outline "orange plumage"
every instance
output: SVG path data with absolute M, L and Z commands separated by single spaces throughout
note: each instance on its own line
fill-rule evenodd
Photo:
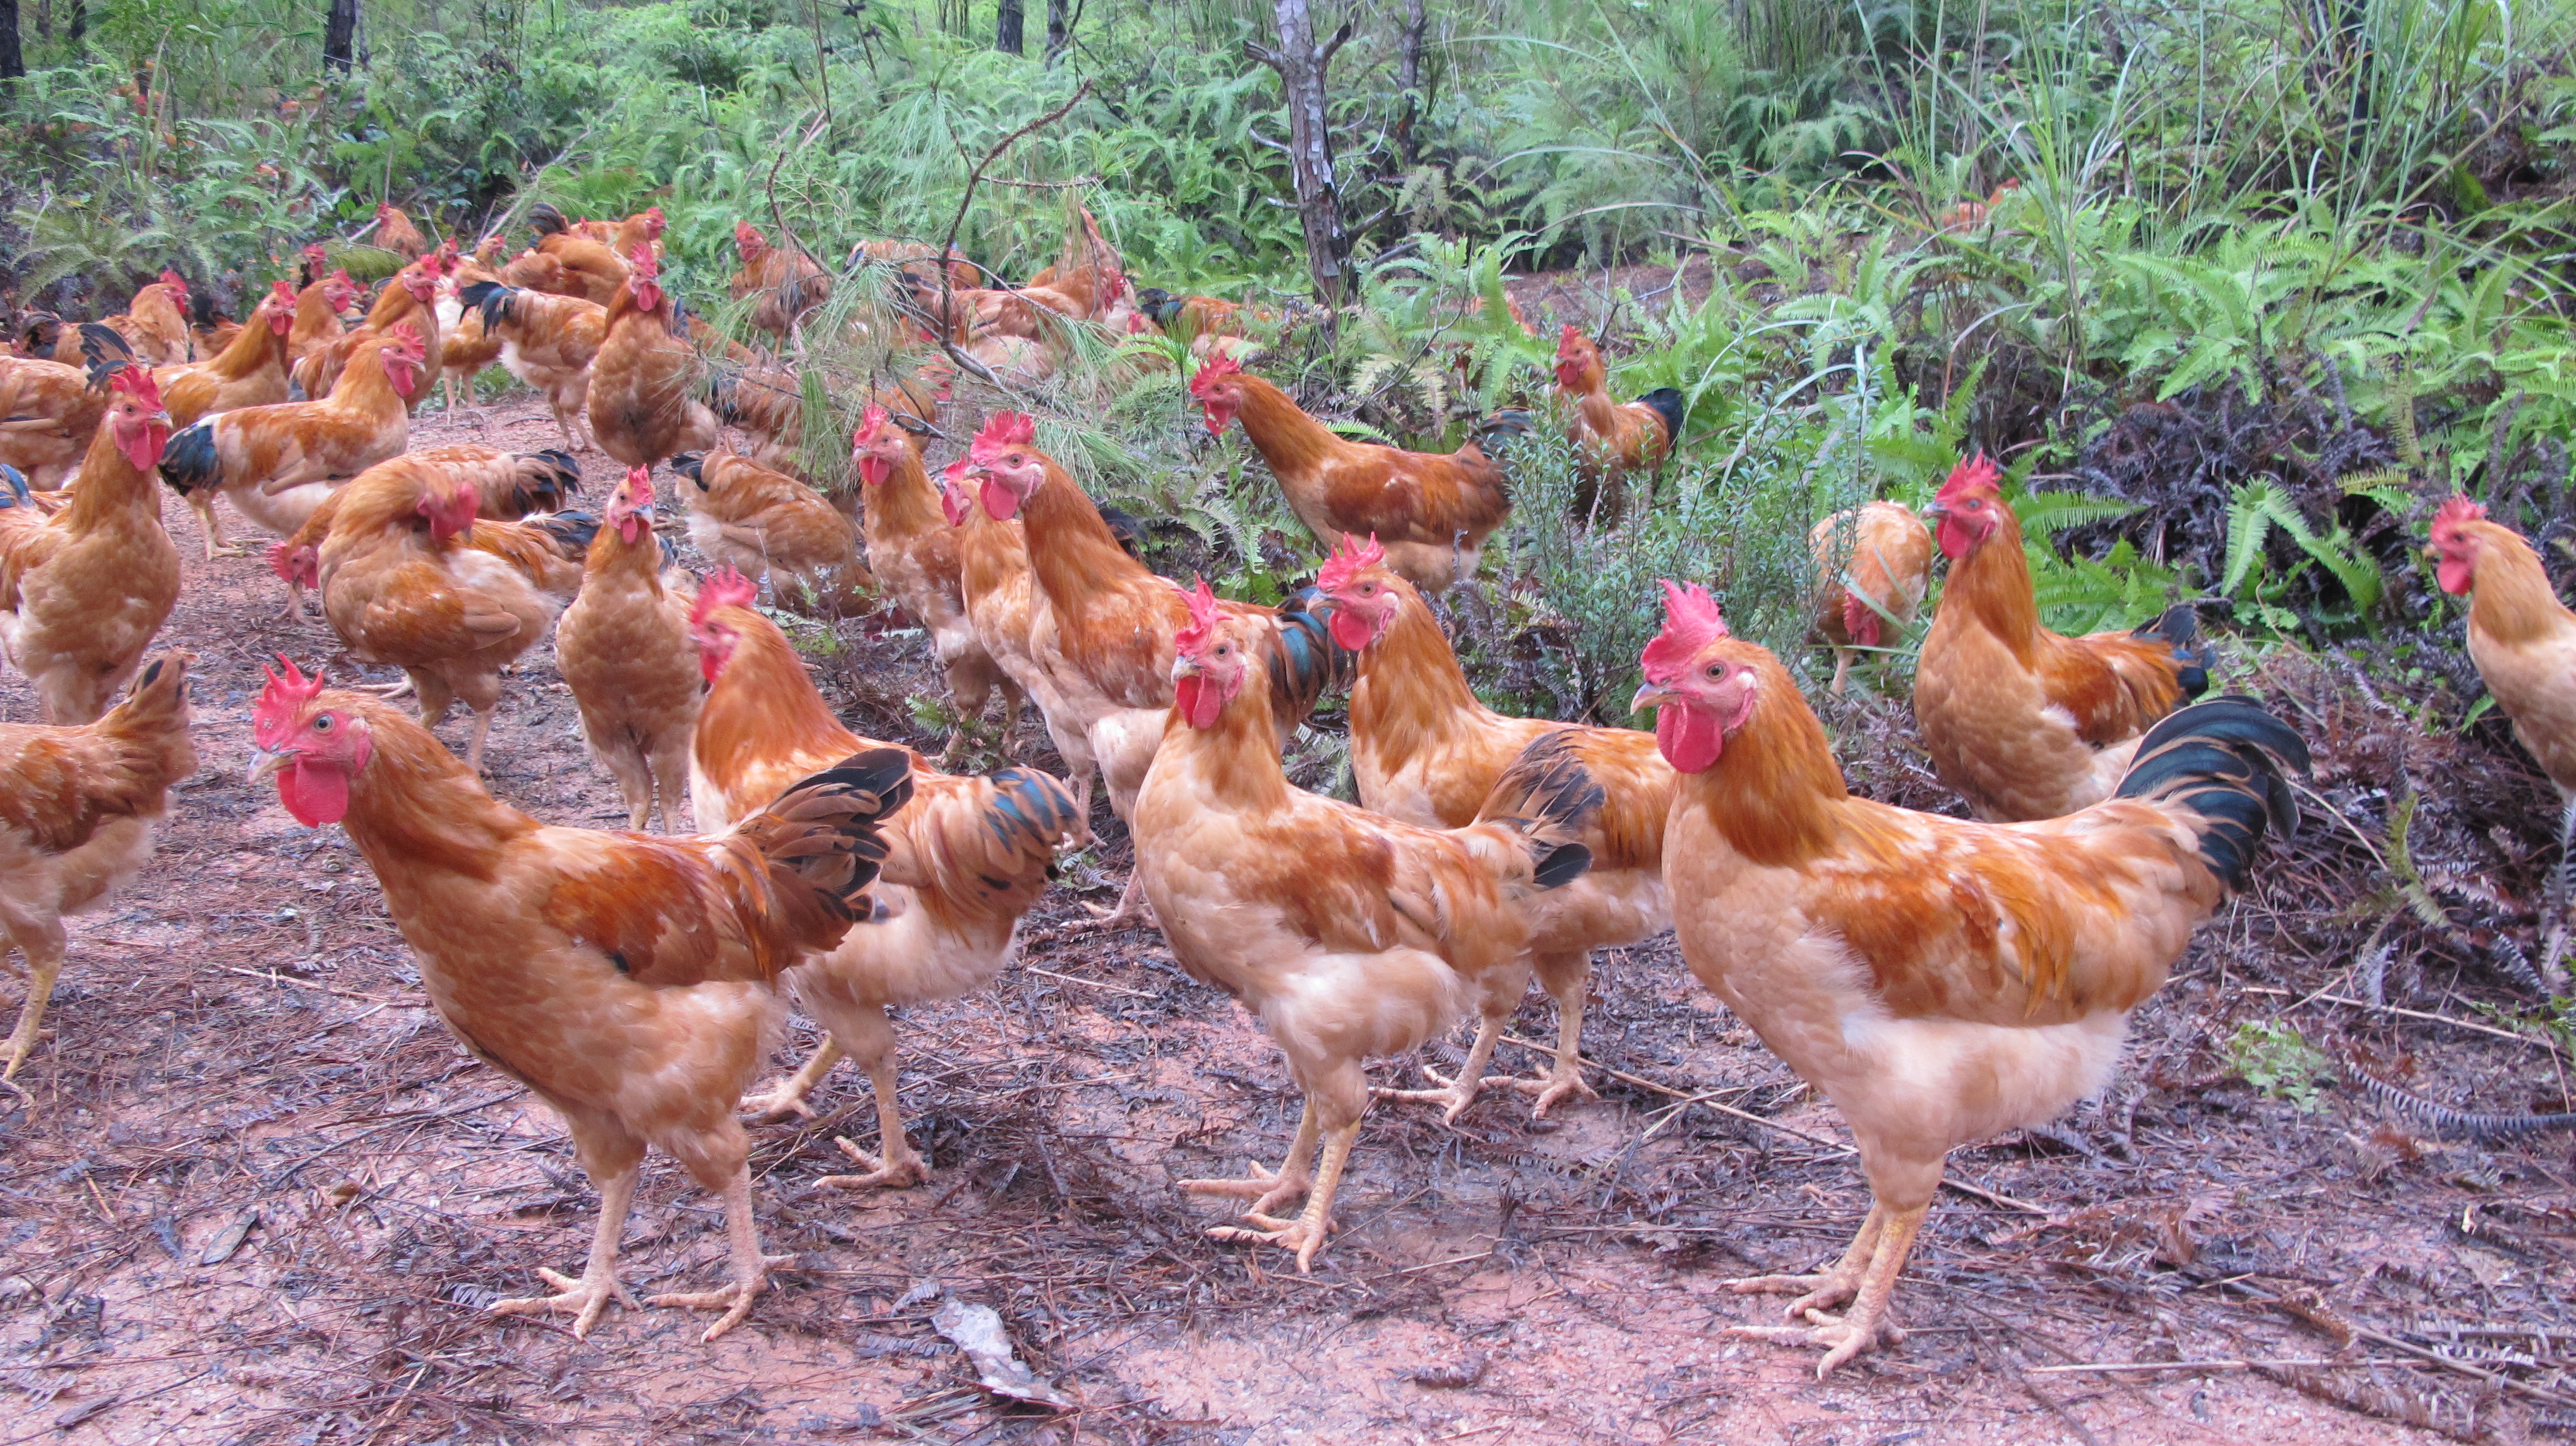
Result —
M 801 316 L 829 299 L 833 285 L 829 273 L 799 248 L 773 245 L 748 220 L 736 223 L 736 245 L 743 264 L 730 280 L 729 293 L 737 301 L 757 298 L 749 322 L 756 328 L 784 338 L 790 335 Z
M 1809 541 L 1818 576 L 1815 626 L 1832 648 L 1837 663 L 1830 691 L 1842 695 L 1855 649 L 1875 649 L 1887 645 L 1889 620 L 1901 626 L 1914 618 L 1928 589 L 1933 544 L 1931 535 L 1911 509 L 1898 502 L 1878 500 L 1826 517 L 1811 530 Z
M 650 247 L 639 247 L 630 254 L 631 272 L 608 300 L 601 343 L 592 363 L 586 406 L 595 444 L 623 465 L 651 467 L 685 451 L 703 453 L 716 445 L 718 420 L 696 397 L 702 366 L 698 353 L 678 330 L 671 301 L 658 285 L 658 264 Z
M 2516 735 L 2566 799 L 2576 798 L 2576 615 L 2559 602 L 2539 556 L 2516 531 L 2487 519 L 2483 506 L 2454 497 L 2438 512 L 2430 533 L 2439 584 L 2449 593 L 2470 595 L 2467 635 L 2470 655 L 2496 702 L 2513 723 Z
M 437 376 L 442 365 L 441 334 L 435 307 L 443 275 L 434 256 L 409 265 L 385 283 L 361 324 L 321 344 L 294 366 L 293 376 L 306 398 L 318 398 L 333 392 L 341 372 L 360 345 L 391 334 L 397 326 L 409 326 L 421 346 L 420 381 L 402 393 L 407 412 L 416 412 L 429 393 L 428 380 Z
M 1554 368 L 1557 395 L 1567 410 L 1568 437 L 1575 447 L 1581 484 L 1576 501 L 1578 513 L 1615 521 L 1624 509 L 1625 480 L 1631 473 L 1651 473 L 1660 469 L 1670 452 L 1681 411 L 1682 396 L 1671 388 L 1660 389 L 1637 401 L 1621 405 L 1609 394 L 1606 370 L 1596 343 L 1570 322 L 1562 327 Z
M 687 786 L 690 749 L 701 693 L 697 653 L 689 634 L 691 597 L 664 583 L 664 554 L 654 534 L 654 495 L 649 474 L 635 468 L 622 480 L 587 551 L 580 590 L 556 624 L 556 662 L 580 709 L 583 735 L 593 755 L 616 780 L 628 807 L 630 829 L 643 830 L 658 811 L 664 832 L 674 831 Z
M 15 467 L 39 490 L 57 490 L 81 465 L 108 407 L 109 392 L 93 385 L 81 366 L 26 357 L 0 357 L 0 464 Z
M 2060 817 L 2109 797 L 2145 729 L 2206 688 L 2215 650 L 2200 645 L 2196 617 L 2186 604 L 2135 630 L 2067 638 L 2042 627 L 2018 522 L 1997 489 L 1998 470 L 1981 455 L 1956 469 L 1932 508 L 1939 544 L 1953 565 L 1918 663 L 1912 702 L 1925 744 L 1944 783 L 1961 793 L 1979 818 L 2002 821 Z
M 592 370 L 607 334 L 608 308 L 580 298 L 517 288 L 489 281 L 475 281 L 459 290 L 465 313 L 496 349 L 496 358 L 513 376 L 545 396 L 567 448 L 578 451 L 590 449 L 587 410 Z
M 862 531 L 869 570 L 892 598 L 928 632 L 960 719 L 980 719 L 996 686 L 1003 692 L 1005 738 L 1018 717 L 1024 693 L 976 637 L 962 587 L 959 530 L 949 524 L 923 462 L 919 442 L 880 405 L 870 405 L 853 437 L 853 466 L 861 481 Z M 945 762 L 952 761 L 966 741 L 962 727 L 952 738 Z
M 376 225 L 373 237 L 373 244 L 402 256 L 408 262 L 417 262 L 429 251 L 429 243 L 417 226 L 403 211 L 389 204 L 380 203 L 376 212 Z
M 243 408 L 286 401 L 289 389 L 290 335 L 297 303 L 294 293 L 281 281 L 255 307 L 250 318 L 222 351 L 203 364 L 155 371 L 174 426 L 185 427 L 202 418 Z
M 689 537 L 699 551 L 714 562 L 735 567 L 756 580 L 768 578 L 783 597 L 794 593 L 807 605 L 828 615 L 846 614 L 864 606 L 876 584 L 860 557 L 857 525 L 812 486 L 721 448 L 702 457 L 683 456 L 672 460 L 682 479 L 675 488 L 686 513 Z

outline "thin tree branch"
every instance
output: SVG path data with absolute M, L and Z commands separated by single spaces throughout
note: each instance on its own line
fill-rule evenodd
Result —
M 1317 61 L 1317 72 L 1320 77 L 1328 68 L 1335 54 L 1355 34 L 1355 19 L 1346 19 L 1336 32 L 1319 51 Z
M 1061 106 L 1001 138 L 971 171 L 959 205 L 940 248 L 941 303 L 941 343 L 954 360 L 999 385 L 991 373 L 950 347 L 947 331 L 953 324 L 953 276 L 946 259 L 954 245 L 984 171 L 1020 139 L 1065 117 L 1091 90 L 1094 82 L 1087 77 Z

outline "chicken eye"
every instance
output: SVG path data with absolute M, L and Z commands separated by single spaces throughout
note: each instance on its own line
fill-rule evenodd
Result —
M 1711 664 L 1707 670 L 1708 676 L 1713 679 L 1722 679 L 1726 673 L 1726 667 L 1722 664 Z
M 333 717 L 326 713 L 315 718 L 312 727 L 318 733 L 326 733 L 331 730 L 333 723 Z

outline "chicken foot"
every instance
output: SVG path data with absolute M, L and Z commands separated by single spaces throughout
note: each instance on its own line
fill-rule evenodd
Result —
M 930 1165 L 909 1143 L 899 1115 L 897 1058 L 893 1029 L 881 1006 L 868 1005 L 826 1022 L 833 1032 L 833 1040 L 858 1059 L 869 1076 L 879 1117 L 882 1157 L 869 1154 L 845 1138 L 836 1137 L 833 1143 L 868 1173 L 822 1177 L 815 1182 L 820 1186 L 845 1189 L 900 1188 L 927 1182 L 931 1177 Z
M 1468 1108 L 1484 1085 L 1514 1081 L 1489 1079 L 1483 1074 L 1498 1041 L 1506 1016 L 1484 1015 L 1466 1059 L 1455 1076 L 1444 1076 L 1427 1065 L 1418 1066 L 1423 1074 L 1439 1087 L 1427 1090 L 1406 1090 L 1380 1086 L 1371 1088 L 1371 1097 L 1396 1101 L 1444 1105 L 1442 1121 L 1449 1124 Z
M 746 1317 L 757 1295 L 766 1287 L 768 1269 L 793 1264 L 795 1256 L 769 1256 L 762 1254 L 753 1215 L 748 1166 L 739 1164 L 723 1191 L 731 1253 L 733 1283 L 716 1291 L 667 1293 L 646 1297 L 647 1306 L 700 1310 L 721 1310 L 725 1312 L 701 1337 L 702 1344 L 714 1342 Z
M 638 1165 L 631 1161 L 625 1168 L 600 1181 L 602 1203 L 596 1231 L 583 1275 L 577 1280 L 540 1266 L 538 1276 L 561 1293 L 551 1296 L 504 1299 L 492 1302 L 488 1308 L 493 1314 L 574 1314 L 573 1335 L 582 1340 L 612 1298 L 631 1309 L 641 1308 L 615 1273 L 619 1241 L 638 1180 Z
M 1321 1132 L 1314 1100 L 1308 1098 L 1288 1156 L 1276 1171 L 1266 1170 L 1256 1162 L 1247 1161 L 1248 1175 L 1238 1178 L 1197 1178 L 1178 1181 L 1179 1189 L 1194 1194 L 1256 1197 L 1246 1211 L 1246 1218 L 1265 1215 L 1288 1201 L 1308 1193 L 1312 1187 L 1311 1162 Z
M 1480 1083 L 1486 1088 L 1504 1088 L 1535 1095 L 1532 1119 L 1544 1119 L 1555 1104 L 1568 1098 L 1599 1099 L 1599 1093 L 1583 1079 L 1579 1046 L 1589 975 L 1588 954 L 1574 959 L 1581 967 L 1570 971 L 1570 978 L 1549 980 L 1547 967 L 1541 966 L 1542 979 L 1560 1009 L 1559 1041 L 1549 1070 L 1535 1077 L 1513 1076 L 1485 1076 Z
M 1836 1274 L 1858 1253 L 1862 1241 L 1875 1231 L 1876 1239 L 1849 1310 L 1839 1318 L 1806 1304 L 1813 1294 L 1791 1304 L 1790 1311 L 1805 1318 L 1807 1325 L 1730 1327 L 1723 1333 L 1730 1338 L 1766 1340 L 1791 1345 L 1822 1345 L 1829 1349 L 1816 1368 L 1819 1381 L 1863 1351 L 1899 1341 L 1903 1332 L 1884 1320 L 1896 1281 L 1930 1206 L 1894 1209 L 1874 1204 L 1872 1214 Z
M 16 1025 L 0 1052 L 5 1054 L 5 1066 L 0 1066 L 0 1081 L 11 1080 L 35 1050 L 43 1017 L 63 962 L 65 940 L 59 921 L 48 925 L 41 919 L 21 918 L 14 927 L 0 929 L 0 957 L 5 957 L 5 945 L 13 937 L 28 959 L 27 990 Z
M 844 1056 L 838 1043 L 827 1036 L 808 1060 L 793 1076 L 741 1101 L 741 1111 L 756 1122 L 773 1123 L 791 1118 L 812 1119 L 813 1111 L 805 1101 Z
M 1212 1228 L 1208 1233 L 1211 1239 L 1230 1242 L 1266 1243 L 1295 1251 L 1300 1274 L 1311 1274 L 1311 1262 L 1325 1243 L 1331 1227 L 1330 1214 L 1332 1201 L 1361 1127 L 1356 1117 L 1346 1126 L 1333 1132 L 1325 1144 L 1317 1179 L 1303 1212 L 1293 1220 L 1281 1220 L 1262 1213 L 1249 1212 L 1243 1217 L 1258 1229 L 1224 1226 Z

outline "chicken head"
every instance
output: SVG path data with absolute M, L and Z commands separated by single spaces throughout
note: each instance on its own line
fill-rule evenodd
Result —
M 1734 643 L 1713 599 L 1701 585 L 1679 586 L 1665 579 L 1666 625 L 1644 651 L 1641 660 L 1646 681 L 1631 701 L 1632 712 L 1655 710 L 1658 751 L 1680 772 L 1697 774 L 1715 765 L 1728 737 L 1749 722 L 1759 695 L 1760 679 L 1747 646 Z
M 1984 542 L 1999 527 L 2003 501 L 1998 486 L 2001 470 L 1981 451 L 1954 469 L 1925 514 L 1937 521 L 1936 537 L 1943 554 L 1954 562 L 1964 558 Z
M 2483 522 L 2487 515 L 2484 506 L 2464 496 L 2455 496 L 2442 503 L 2431 528 L 2431 553 L 2437 560 L 2437 581 L 2444 592 L 2465 596 L 2473 586 L 2482 540 L 2471 523 Z
M 1213 436 L 1221 435 L 1231 423 L 1244 401 L 1239 375 L 1242 367 L 1232 356 L 1220 353 L 1210 357 L 1189 382 L 1189 394 L 1201 403 L 1209 433 Z
M 1373 533 L 1363 545 L 1347 534 L 1319 572 L 1316 586 L 1333 601 L 1329 626 L 1334 642 L 1356 653 L 1381 638 L 1401 608 L 1402 598 L 1383 571 L 1384 550 Z
M 266 670 L 269 681 L 254 712 L 254 739 L 261 756 L 252 781 L 277 777 L 281 802 L 300 823 L 316 827 L 343 819 L 348 811 L 350 782 L 372 757 L 373 745 L 365 720 L 345 710 L 319 704 L 325 677 L 319 671 L 308 679 L 286 655 L 277 655 L 285 671 Z
M 128 364 L 117 369 L 111 381 L 111 399 L 104 422 L 116 447 L 137 470 L 148 472 L 158 466 L 172 430 L 157 383 L 148 369 Z
M 973 473 L 981 479 L 980 498 L 989 516 L 998 521 L 1012 521 L 1022 504 L 1046 479 L 1046 459 L 1034 448 L 1034 419 L 1027 414 L 1003 412 L 994 414 L 972 442 L 967 459 Z

